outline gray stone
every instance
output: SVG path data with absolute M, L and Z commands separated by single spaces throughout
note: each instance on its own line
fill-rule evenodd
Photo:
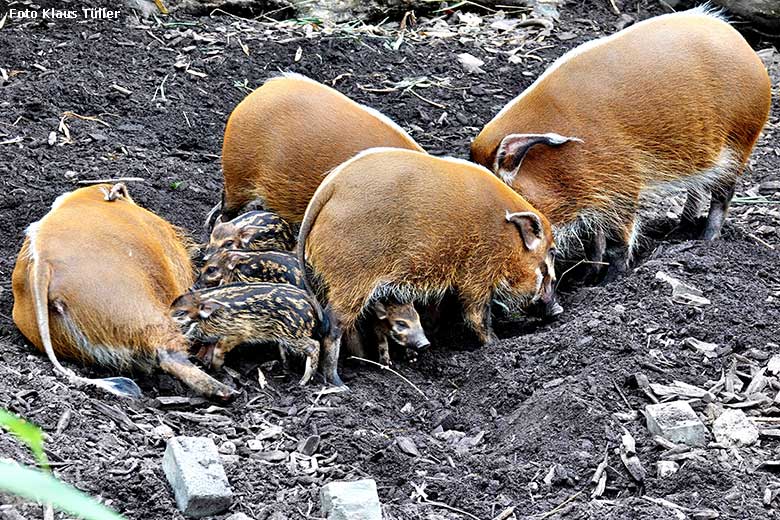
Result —
M 650 405 L 645 408 L 648 429 L 652 434 L 657 435 L 676 443 L 683 443 L 690 446 L 701 446 L 707 443 L 707 429 L 687 402 L 683 401 L 674 401 L 672 402 Z
M 218 450 L 221 455 L 231 455 L 235 454 L 237 450 L 237 445 L 233 442 L 228 440 L 224 442 L 219 446 Z
M 780 374 L 780 354 L 773 354 L 768 363 L 767 370 L 769 372 L 776 375 Z
M 330 520 L 382 520 L 382 513 L 375 481 L 372 478 L 349 482 L 332 482 L 322 487 L 320 492 L 322 513 Z
M 672 301 L 688 305 L 699 306 L 709 305 L 711 301 L 703 296 L 702 291 L 692 286 L 686 284 L 679 280 L 674 278 L 660 271 L 656 273 L 655 278 L 667 282 L 672 288 Z
M 759 435 L 759 431 L 742 410 L 734 409 L 730 409 L 724 411 L 714 422 L 712 428 L 713 434 L 718 443 L 728 446 L 749 446 L 757 442 Z
M 656 473 L 659 478 L 666 478 L 676 473 L 679 469 L 679 464 L 673 461 L 668 461 L 662 460 L 657 462 L 656 467 Z
M 232 504 L 232 492 L 215 444 L 211 439 L 202 437 L 187 437 L 179 436 L 169 439 L 163 459 L 163 470 L 173 490 L 178 508 L 187 516 L 202 517 L 217 514 L 227 509 Z
M 253 520 L 252 518 L 247 515 L 243 513 L 239 512 L 240 513 L 235 513 L 226 518 L 225 520 Z

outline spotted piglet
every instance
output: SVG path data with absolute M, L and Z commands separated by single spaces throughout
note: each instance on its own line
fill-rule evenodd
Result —
M 222 249 L 231 250 L 237 249 L 250 250 L 268 250 L 291 251 L 295 246 L 295 237 L 289 224 L 275 213 L 264 211 L 250 211 L 239 216 L 230 221 L 217 224 L 211 232 L 210 239 L 205 251 L 204 260 L 206 260 L 218 250 Z
M 296 257 L 290 253 L 275 251 L 218 250 L 211 255 L 200 270 L 199 276 L 195 283 L 194 288 L 214 287 L 231 283 L 241 282 L 246 283 L 265 282 L 286 283 L 304 290 L 303 274 Z
M 259 283 L 246 284 L 236 283 L 213 288 L 191 291 L 177 298 L 171 306 L 171 315 L 181 328 L 187 338 L 212 346 L 203 350 L 203 361 L 216 369 L 222 368 L 226 354 L 240 344 L 276 343 L 280 348 L 282 359 L 286 364 L 285 349 L 306 357 L 305 373 L 300 381 L 301 386 L 308 382 L 318 367 L 321 344 L 331 341 L 330 324 L 317 303 L 304 291 L 287 284 Z

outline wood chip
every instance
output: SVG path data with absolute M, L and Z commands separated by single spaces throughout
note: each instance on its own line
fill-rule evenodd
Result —
M 185 396 L 158 396 L 153 400 L 161 407 L 177 407 L 190 406 L 190 399 Z
M 621 437 L 620 455 L 622 461 L 632 478 L 638 482 L 643 482 L 646 476 L 646 471 L 643 466 L 636 453 L 635 441 L 632 435 L 626 430 L 625 432 Z
M 753 394 L 760 392 L 767 386 L 768 382 L 766 376 L 765 378 L 766 366 L 757 371 L 754 375 L 751 381 L 748 385 L 744 392 L 747 396 Z
M 244 44 L 240 38 L 237 38 L 237 41 L 242 50 L 246 56 L 250 56 L 249 47 L 245 44 Z
M 285 461 L 288 457 L 288 453 L 284 451 L 276 450 L 272 450 L 270 451 L 263 451 L 251 454 L 251 458 L 252 458 L 267 462 L 273 463 L 277 463 Z
M 129 97 L 132 93 L 132 91 L 126 88 L 116 84 L 113 84 L 109 87 Z
M 314 455 L 317 451 L 319 447 L 321 439 L 319 435 L 312 435 L 300 443 L 297 449 L 298 452 L 302 454 L 310 457 Z
M 667 385 L 652 383 L 649 385 L 655 394 L 661 397 L 677 397 L 689 399 L 701 399 L 707 402 L 712 402 L 716 400 L 716 396 L 708 391 L 690 384 L 679 381 L 673 381 L 672 385 Z
M 55 433 L 56 436 L 59 436 L 69 425 L 72 414 L 71 410 L 69 408 L 64 410 L 59 419 L 56 426 Z
M 591 498 L 597 498 L 602 496 L 606 487 L 607 478 L 606 469 L 608 465 L 608 456 L 609 452 L 607 449 L 603 460 L 597 467 L 591 480 L 591 484 L 596 484 L 591 494 Z
M 111 419 L 120 426 L 127 430 L 133 430 L 140 429 L 125 413 L 118 408 L 100 401 L 94 401 L 92 404 L 96 409 Z
M 399 449 L 403 452 L 411 456 L 420 457 L 421 455 L 416 445 L 412 439 L 408 437 L 403 436 L 396 438 L 396 443 Z

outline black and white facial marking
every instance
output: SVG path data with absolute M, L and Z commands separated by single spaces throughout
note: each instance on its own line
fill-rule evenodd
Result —
M 190 338 L 198 324 L 197 317 L 193 314 L 194 308 L 191 307 L 191 297 L 188 295 L 184 295 L 173 302 L 170 312 L 170 316 L 182 332 L 185 337 Z
M 536 288 L 532 303 L 542 300 L 547 296 L 554 293 L 556 278 L 554 267 L 556 252 L 555 248 L 551 247 L 541 264 L 535 269 L 536 279 Z

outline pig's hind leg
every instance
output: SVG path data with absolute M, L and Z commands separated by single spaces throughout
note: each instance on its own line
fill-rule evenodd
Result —
M 319 364 L 320 344 L 318 341 L 311 338 L 303 338 L 295 340 L 287 340 L 285 343 L 289 348 L 306 357 L 304 374 L 299 383 L 302 386 L 307 384 L 317 370 Z
M 215 344 L 213 351 L 211 366 L 214 370 L 220 370 L 224 364 L 224 360 L 225 356 L 242 342 L 240 339 L 227 337 L 223 337 Z
M 213 378 L 201 370 L 189 360 L 186 349 L 166 348 L 158 348 L 157 355 L 160 367 L 164 371 L 176 377 L 198 393 L 207 397 L 215 397 L 225 400 L 229 400 L 237 395 L 236 391 Z
M 464 309 L 464 318 L 465 322 L 475 333 L 482 344 L 489 344 L 497 339 L 492 330 L 492 317 L 490 304 L 492 300 L 492 295 L 488 294 L 487 297 L 476 297 L 472 298 L 467 296 L 462 298 Z
M 703 238 L 709 241 L 714 240 L 720 237 L 722 227 L 728 212 L 729 207 L 735 191 L 736 183 L 736 177 L 732 180 L 730 179 L 722 184 L 713 188 L 710 206 Z
M 588 264 L 584 276 L 587 281 L 592 282 L 597 281 L 604 265 L 604 258 L 607 244 L 605 231 L 600 227 L 595 227 L 591 232 L 584 245 L 585 259 Z
M 688 189 L 687 196 L 679 224 L 679 228 L 683 230 L 694 230 L 696 227 L 696 223 L 701 205 L 702 199 L 700 191 L 693 189 Z

